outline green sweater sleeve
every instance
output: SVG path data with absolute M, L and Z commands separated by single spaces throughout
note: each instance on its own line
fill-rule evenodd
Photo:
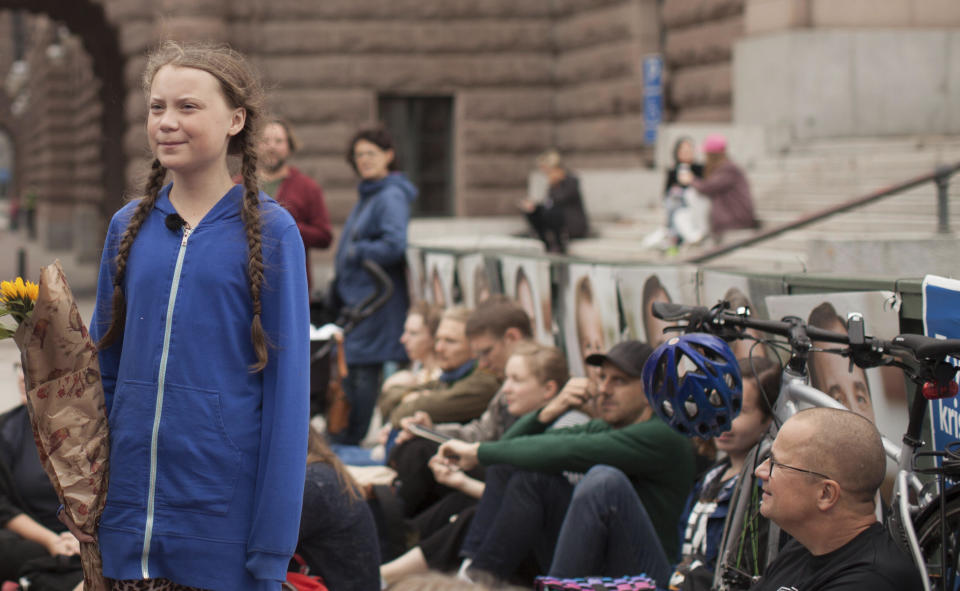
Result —
M 596 419 L 585 424 L 549 432 L 531 433 L 535 428 L 546 429 L 529 414 L 518 421 L 500 441 L 481 443 L 478 450 L 478 459 L 484 465 L 507 464 L 530 470 L 549 472 L 575 471 L 584 472 L 596 464 L 604 464 L 616 467 L 632 478 L 670 470 L 677 446 L 689 446 L 685 439 L 656 418 L 615 430 L 602 420 Z
M 543 433 L 551 425 L 542 423 L 538 419 L 539 409 L 527 414 L 516 420 L 500 439 L 502 440 L 529 435 L 533 435 Z

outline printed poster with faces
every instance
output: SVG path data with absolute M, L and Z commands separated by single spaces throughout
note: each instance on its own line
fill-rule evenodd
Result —
M 808 364 L 811 385 L 825 392 L 851 409 L 872 420 L 886 437 L 895 442 L 899 441 L 906 429 L 908 416 L 905 377 L 900 369 L 891 367 L 862 369 L 854 365 L 851 370 L 849 359 L 835 354 L 812 352 Z M 768 296 L 766 301 L 770 317 L 775 320 L 789 315 L 801 317 L 808 325 L 836 332 L 847 333 L 846 320 L 849 314 L 856 312 L 863 315 L 866 335 L 889 339 L 899 334 L 899 302 L 892 292 L 876 291 L 778 296 Z M 814 348 L 832 349 L 840 345 L 814 341 Z
M 454 306 L 454 272 L 456 261 L 455 255 L 450 253 L 427 252 L 424 257 L 427 273 L 425 286 L 426 290 L 425 297 L 429 302 L 445 308 Z
M 501 269 L 503 293 L 523 307 L 531 319 L 534 336 L 537 341 L 546 345 L 556 345 L 553 333 L 553 316 L 551 299 L 550 264 L 548 260 L 540 258 L 505 255 L 501 257 Z
M 626 337 L 648 343 L 655 347 L 667 339 L 669 334 L 663 334 L 663 328 L 674 324 L 652 316 L 651 309 L 652 303 L 660 301 L 691 305 L 697 305 L 696 296 L 696 267 L 650 267 L 621 267 L 616 269 L 616 280 L 626 324 Z
M 488 299 L 491 294 L 497 292 L 500 283 L 499 279 L 491 272 L 491 268 L 496 269 L 495 261 L 487 261 L 485 256 L 479 252 L 460 256 L 457 262 L 457 273 L 462 299 L 462 304 L 467 307 L 473 309 L 480 303 Z
M 605 352 L 620 340 L 620 325 L 615 274 L 616 267 L 604 265 L 570 264 L 567 268 L 567 276 L 563 287 L 563 304 L 562 327 L 567 358 L 571 375 L 580 376 L 588 375 L 583 359 L 589 354 Z
M 408 247 L 406 251 L 406 275 L 409 298 L 411 303 L 424 299 L 425 295 L 425 279 L 423 253 L 420 248 L 412 247 Z

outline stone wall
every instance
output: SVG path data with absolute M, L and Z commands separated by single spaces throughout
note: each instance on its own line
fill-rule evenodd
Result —
M 556 49 L 555 144 L 569 159 L 574 168 L 620 168 L 637 166 L 652 153 L 644 143 L 642 59 L 644 55 L 659 52 L 659 26 L 656 0 L 601 0 L 587 1 L 567 0 L 559 3 L 553 33 Z
M 104 181 L 89 186 L 90 179 L 124 179 L 128 195 L 137 195 L 150 161 L 143 123 L 146 111 L 140 84 L 145 52 L 162 38 L 222 40 L 245 52 L 264 75 L 272 108 L 292 121 L 304 147 L 293 161 L 323 184 L 334 220 L 342 221 L 355 199 L 355 177 L 342 158 L 350 135 L 360 126 L 376 119 L 379 95 L 448 95 L 454 99 L 453 142 L 454 214 L 461 215 L 513 214 L 537 152 L 557 145 L 576 167 L 634 167 L 652 153 L 643 143 L 641 56 L 659 50 L 658 0 L 485 0 L 325 0 L 322 4 L 308 0 L 82 0 L 68 5 L 50 0 L 36 0 L 30 10 L 67 24 L 86 52 L 86 63 L 64 65 L 61 93 L 84 101 L 66 120 L 47 99 L 37 99 L 30 116 L 46 127 L 19 147 L 30 172 L 22 178 L 34 183 L 50 175 L 65 181 L 44 180 L 40 197 L 53 217 L 57 200 L 98 203 L 104 218 L 121 204 L 121 195 Z M 61 162 L 51 155 L 46 136 L 59 135 L 59 146 L 79 145 Z M 30 72 L 39 97 L 52 81 L 44 65 Z M 118 158 L 96 157 L 92 142 L 117 150 Z M 31 42 L 40 61 L 49 41 L 34 37 Z M 107 161 L 121 164 L 123 175 L 105 169 Z M 112 53 L 102 47 L 105 39 L 113 41 Z M 21 3 L 0 0 L 0 9 Z M 100 132 L 89 126 L 100 118 Z M 68 231 L 57 232 L 68 243 Z M 111 114 L 120 124 L 110 126 Z
M 512 204 L 525 182 L 532 155 L 551 143 L 553 120 L 553 56 L 550 1 L 544 0 L 509 1 L 417 0 L 386 2 L 376 0 L 308 1 L 284 0 L 276 1 L 249 1 L 233 7 L 237 20 L 230 41 L 249 52 L 273 88 L 271 99 L 275 109 L 292 121 L 305 146 L 296 159 L 306 172 L 323 183 L 333 218 L 342 220 L 355 200 L 355 174 L 343 160 L 347 142 L 357 128 L 377 117 L 377 99 L 380 94 L 453 96 L 454 212 L 459 215 L 484 215 L 513 211 Z
M 746 35 L 754 35 L 799 28 L 889 29 L 960 27 L 960 2 L 951 0 L 746 0 L 744 19 Z
M 731 122 L 735 90 L 732 61 L 734 41 L 795 28 L 959 26 L 960 3 L 953 0 L 565 0 L 101 0 L 0 0 L 0 27 L 9 31 L 9 9 L 29 10 L 51 36 L 57 34 L 54 20 L 68 27 L 73 44 L 59 65 L 45 54 L 53 38 L 32 37 L 29 133 L 17 142 L 19 180 L 38 183 L 47 213 L 62 229 L 48 240 L 71 243 L 68 220 L 98 218 L 103 223 L 122 201 L 124 185 L 129 196 L 137 194 L 150 159 L 143 125 L 146 109 L 140 83 L 147 49 L 163 38 L 223 40 L 246 52 L 267 78 L 272 109 L 292 120 L 304 147 L 293 162 L 324 184 L 334 221 L 342 221 L 355 199 L 355 176 L 343 159 L 346 142 L 357 127 L 375 119 L 380 95 L 445 96 L 453 97 L 453 213 L 468 216 L 515 214 L 514 201 L 524 194 L 534 156 L 549 145 L 558 146 L 575 169 L 633 168 L 651 160 L 652 150 L 643 144 L 642 57 L 660 50 L 666 60 L 666 120 L 684 124 Z M 16 128 L 8 107 L 12 102 L 0 100 L 0 125 Z M 9 72 L 9 56 L 0 51 L 0 73 Z
M 732 119 L 732 54 L 734 42 L 743 34 L 744 0 L 664 0 L 662 7 L 662 22 L 665 32 L 664 51 L 665 64 L 669 75 L 666 98 L 671 120 L 679 122 L 726 122 Z

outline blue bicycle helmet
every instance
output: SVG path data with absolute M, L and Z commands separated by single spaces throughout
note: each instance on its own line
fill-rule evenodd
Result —
M 742 380 L 737 361 L 731 349 L 723 339 L 709 334 L 693 333 L 671 338 L 652 353 L 643 368 L 642 377 L 647 397 L 656 414 L 675 430 L 687 436 L 697 436 L 705 439 L 716 436 L 730 429 L 733 420 L 739 414 L 742 404 Z

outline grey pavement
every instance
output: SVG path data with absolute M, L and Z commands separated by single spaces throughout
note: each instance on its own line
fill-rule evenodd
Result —
M 19 272 L 19 252 L 22 248 L 26 255 L 26 279 L 36 281 L 41 267 L 50 264 L 56 259 L 60 259 L 69 283 L 77 298 L 82 317 L 88 323 L 93 311 L 97 265 L 77 263 L 70 252 L 52 252 L 44 248 L 38 240 L 29 241 L 24 231 L 10 232 L 5 215 L 0 221 L 0 280 L 13 280 Z M 19 395 L 13 365 L 19 358 L 19 351 L 11 339 L 0 340 L 0 413 L 19 404 Z

